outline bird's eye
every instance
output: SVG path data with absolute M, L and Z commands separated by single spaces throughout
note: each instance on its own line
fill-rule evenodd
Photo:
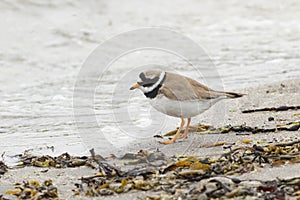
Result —
M 142 86 L 144 87 L 150 87 L 154 85 L 154 83 L 147 83 Z
M 149 83 L 145 82 L 136 82 L 141 86 L 146 87 L 150 87 L 154 85 L 154 83 L 148 82 Z

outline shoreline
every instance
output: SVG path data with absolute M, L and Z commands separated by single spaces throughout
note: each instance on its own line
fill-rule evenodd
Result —
M 216 128 L 228 125 L 236 126 L 241 125 L 245 125 L 255 127 L 272 128 L 276 127 L 276 124 L 282 124 L 286 122 L 296 120 L 300 121 L 300 116 L 291 116 L 300 112 L 299 110 L 291 110 L 280 112 L 266 111 L 268 112 L 241 113 L 243 110 L 247 110 L 270 107 L 291 106 L 297 106 L 297 99 L 300 98 L 300 79 L 293 79 L 270 84 L 247 88 L 240 91 L 234 91 L 247 94 L 244 97 L 230 100 L 224 100 L 218 103 L 194 119 L 192 119 L 192 126 L 207 125 L 212 126 Z M 272 135 L 272 133 L 261 134 L 239 135 L 238 136 L 234 133 L 227 134 L 220 134 L 216 135 L 212 134 L 198 134 L 190 131 L 188 140 L 178 140 L 177 144 L 165 145 L 166 146 L 157 143 L 163 139 L 151 138 L 151 140 L 141 141 L 126 146 L 123 150 L 125 152 L 136 152 L 141 149 L 145 149 L 152 150 L 159 149 L 169 156 L 176 155 L 196 153 L 192 147 L 196 148 L 196 144 L 203 145 L 226 140 L 228 142 L 232 142 L 241 140 L 245 138 L 252 137 L 256 140 L 262 139 L 267 141 Z M 274 136 L 280 136 L 283 140 L 285 132 L 281 133 L 278 133 Z M 206 155 L 206 150 L 198 153 L 200 153 Z M 269 121 L 269 117 L 274 118 L 274 120 Z M 285 96 L 288 94 L 292 95 L 292 97 Z M 179 147 L 182 151 L 176 151 Z M 163 140 L 168 139 L 165 136 Z M 174 124 L 175 128 L 178 124 Z M 293 135 L 293 133 L 286 133 L 289 134 Z
M 243 90 L 247 95 L 239 99 L 231 100 L 223 100 L 227 102 L 218 103 L 209 110 L 200 115 L 201 124 L 211 124 L 217 128 L 230 124 L 236 126 L 245 124 L 252 127 L 268 128 L 275 127 L 279 124 L 286 124 L 290 122 L 300 122 L 300 111 L 296 110 L 260 112 L 248 113 L 241 113 L 242 110 L 256 109 L 268 107 L 289 106 L 298 106 L 300 95 L 300 79 L 295 79 L 280 82 L 264 86 L 264 85 Z M 231 145 L 235 147 L 244 146 L 252 146 L 256 144 L 262 145 L 282 143 L 299 140 L 300 138 L 300 129 L 296 131 L 284 131 L 260 133 L 238 134 L 231 132 L 224 134 L 190 133 L 188 139 L 184 140 L 180 140 L 176 143 L 165 146 L 157 142 L 162 139 L 153 138 L 149 141 L 136 143 L 123 149 L 124 154 L 128 152 L 136 153 L 141 150 L 153 152 L 158 149 L 168 158 L 182 156 L 198 156 L 202 158 L 214 158 L 218 157 L 228 150 L 223 148 Z M 37 180 L 41 182 L 50 178 L 58 188 L 58 193 L 60 198 L 69 199 L 93 199 L 83 195 L 74 195 L 73 189 L 75 189 L 74 185 L 82 177 L 95 175 L 99 170 L 86 167 L 64 168 L 59 169 L 51 168 L 23 167 L 25 168 L 10 169 L 5 174 L 0 176 L 0 195 L 13 188 L 13 184 L 27 180 Z M 292 178 L 300 175 L 300 162 L 295 164 L 283 165 L 272 167 L 263 167 L 258 170 L 238 175 L 240 179 L 249 179 L 268 180 Z M 137 199 L 139 196 L 145 198 L 152 191 L 131 191 L 127 193 L 103 197 L 103 199 Z M 106 161 L 123 169 L 133 167 L 124 164 L 122 160 L 110 158 Z M 10 195 L 4 195 L 4 197 L 13 197 Z M 220 110 L 223 117 L 213 117 L 220 116 Z M 43 172 L 46 168 L 48 172 Z

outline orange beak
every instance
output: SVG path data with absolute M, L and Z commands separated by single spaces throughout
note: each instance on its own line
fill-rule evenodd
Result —
M 137 83 L 136 83 L 129 89 L 132 90 L 133 90 L 140 87 L 141 86 Z

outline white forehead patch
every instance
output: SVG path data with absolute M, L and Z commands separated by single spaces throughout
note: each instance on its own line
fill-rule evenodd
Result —
M 147 76 L 145 77 L 149 79 L 153 79 L 157 76 L 153 75 L 150 75 L 152 76 Z

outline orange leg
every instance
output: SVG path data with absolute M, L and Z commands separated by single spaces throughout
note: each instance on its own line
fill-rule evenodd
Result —
M 163 144 L 170 144 L 174 142 L 179 138 L 180 134 L 181 131 L 185 123 L 184 119 L 181 117 L 181 122 L 180 126 L 175 135 L 172 139 L 165 141 L 159 143 Z
M 188 134 L 189 126 L 190 126 L 191 118 L 188 118 L 187 125 L 183 135 L 182 135 L 178 138 L 182 138 L 186 139 Z

